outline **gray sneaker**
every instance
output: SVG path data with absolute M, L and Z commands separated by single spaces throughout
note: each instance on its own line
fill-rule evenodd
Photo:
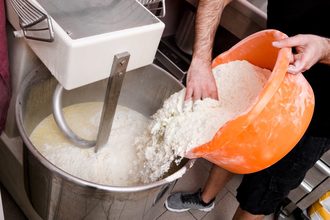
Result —
M 191 209 L 195 209 L 207 212 L 211 211 L 214 207 L 214 199 L 208 203 L 203 202 L 201 198 L 201 190 L 196 191 L 198 192 L 192 193 L 183 193 L 181 192 L 175 193 L 169 196 L 165 202 L 165 206 L 169 211 L 176 212 L 182 212 L 187 211 Z

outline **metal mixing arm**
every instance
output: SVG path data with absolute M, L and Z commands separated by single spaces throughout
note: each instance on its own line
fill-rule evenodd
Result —
M 76 145 L 80 147 L 87 148 L 95 146 L 95 152 L 97 152 L 100 147 L 106 144 L 110 135 L 113 119 L 115 112 L 122 85 L 123 80 L 125 75 L 128 62 L 130 54 L 126 52 L 125 53 L 117 54 L 114 58 L 112 68 L 108 82 L 107 88 L 104 100 L 103 108 L 101 117 L 100 122 L 97 140 L 86 140 L 80 137 L 73 132 L 67 124 L 62 111 L 62 107 L 63 85 L 58 84 L 53 95 L 53 112 L 54 118 L 57 124 L 60 129 L 69 140 Z
M 63 91 L 64 89 L 62 85 L 58 84 L 54 92 L 53 97 L 53 112 L 54 118 L 58 126 L 63 133 L 71 142 L 80 147 L 88 148 L 91 147 L 95 146 L 96 142 L 95 140 L 93 141 L 86 140 L 80 137 L 73 132 L 68 125 L 63 115 L 62 108 L 62 97 Z

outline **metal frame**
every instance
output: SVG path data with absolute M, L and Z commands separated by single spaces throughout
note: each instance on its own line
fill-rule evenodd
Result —
M 160 18 L 161 18 L 165 17 L 166 13 L 166 11 L 165 0 L 139 0 L 139 2 L 143 5 L 156 16 Z
M 22 30 L 15 32 L 15 36 L 20 37 L 24 36 L 28 39 L 42 41 L 46 42 L 50 42 L 54 41 L 54 33 L 51 18 L 30 2 L 27 0 L 11 0 L 9 1 L 19 18 L 19 24 Z M 47 31 L 47 36 L 43 37 L 37 37 L 29 33 L 36 32 L 40 33 Z M 42 23 L 46 26 L 40 27 Z

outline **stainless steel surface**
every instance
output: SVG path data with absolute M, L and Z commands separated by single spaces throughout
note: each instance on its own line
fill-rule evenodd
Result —
M 40 220 L 42 219 L 37 215 L 27 197 L 27 195 L 24 189 L 23 166 L 23 145 L 17 127 L 15 117 L 15 108 L 16 98 L 22 81 L 27 74 L 41 65 L 41 61 L 34 54 L 23 38 L 15 38 L 12 34 L 12 27 L 7 24 L 7 34 L 9 53 L 12 92 L 12 96 L 8 112 L 5 130 L 3 132 L 0 137 L 0 181 L 12 196 L 17 204 L 22 210 L 27 218 L 27 219 Z
M 325 162 L 328 154 L 329 156 L 329 150 L 316 163 L 307 173 L 304 179 L 300 185 L 289 193 L 288 197 L 291 201 L 291 203 L 287 205 L 284 209 L 286 213 L 291 214 L 293 205 L 303 210 L 304 210 L 314 203 L 316 200 L 326 192 L 330 190 L 330 171 L 329 173 L 330 167 Z
M 95 146 L 96 142 L 95 140 L 86 140 L 74 133 L 67 123 L 64 117 L 62 109 L 62 98 L 64 89 L 62 85 L 58 84 L 55 89 L 52 102 L 53 112 L 54 119 L 57 125 L 64 135 L 73 143 L 78 147 L 89 148 Z
M 17 14 L 19 18 L 19 24 L 23 31 L 14 32 L 15 36 L 20 37 L 22 34 L 18 32 L 22 32 L 24 36 L 28 39 L 43 41 L 48 42 L 52 42 L 54 39 L 54 34 L 52 26 L 52 22 L 49 16 L 34 5 L 28 0 L 9 0 L 14 10 Z M 30 32 L 36 32 L 40 34 L 40 36 L 30 35 Z
M 40 4 L 60 27 L 73 39 L 75 39 L 113 32 L 140 26 L 157 23 L 157 19 L 147 14 L 144 7 L 134 0 L 116 1 L 118 0 L 95 0 L 91 1 L 87 0 L 72 0 L 68 1 L 64 0 L 59 0 L 55 1 L 49 0 L 37 0 Z
M 179 25 L 175 35 L 175 40 L 178 47 L 183 51 L 188 54 L 192 55 L 192 50 L 194 41 L 194 37 L 195 33 L 194 34 L 195 25 L 196 9 L 192 8 L 194 7 L 192 6 L 187 3 L 183 5 L 185 6 L 184 7 L 181 19 Z
M 148 184 L 126 187 L 102 185 L 86 181 L 75 177 L 65 172 L 52 164 L 40 154 L 30 141 L 29 136 L 33 130 L 41 121 L 52 112 L 51 104 L 52 100 L 52 95 L 57 84 L 56 80 L 52 76 L 44 66 L 27 75 L 21 86 L 16 103 L 16 118 L 20 133 L 25 145 L 24 150 L 25 184 L 29 200 L 42 219 L 138 219 L 154 219 L 153 212 L 153 207 L 158 205 L 154 202 L 159 198 L 160 188 L 180 177 L 192 166 L 192 161 L 184 161 L 178 166 L 173 166 L 164 179 Z M 118 103 L 148 116 L 152 115 L 173 92 L 180 90 L 183 86 L 173 77 L 166 72 L 154 65 L 150 65 L 126 73 Z M 69 91 L 63 95 L 63 107 L 77 103 L 92 101 L 103 101 L 107 83 L 106 79 L 92 84 Z
M 320 183 L 321 183 L 326 180 L 329 176 L 320 171 L 316 166 L 313 166 L 306 174 L 305 178 L 304 179 L 300 185 L 289 193 L 288 197 L 292 202 L 297 203 L 307 195 L 312 192 L 313 192 L 314 189 L 318 187 Z M 319 163 L 321 162 L 316 162 Z
M 312 192 L 308 194 L 301 200 L 296 204 L 300 209 L 305 210 L 323 195 L 330 190 L 330 178 L 327 178 L 327 179 L 318 185 Z
M 299 187 L 305 191 L 306 193 L 310 193 L 313 189 L 312 185 L 311 187 L 309 183 L 303 180 L 300 185 Z
M 149 10 L 158 17 L 161 18 L 165 17 L 166 13 L 166 7 L 165 0 L 140 0 L 138 1 L 142 4 Z
M 327 178 L 323 181 L 310 192 L 308 193 L 302 192 L 301 187 L 301 186 L 298 187 L 293 195 L 289 195 L 291 202 L 283 208 L 283 210 L 288 216 L 293 212 L 295 208 L 298 208 L 302 210 L 305 210 L 309 207 L 316 201 L 325 193 L 330 190 L 330 178 Z M 292 201 L 292 196 L 300 197 L 300 199 L 296 201 Z
M 308 192 L 305 192 L 307 191 L 303 189 L 303 186 L 302 188 L 300 184 L 298 187 L 291 191 L 290 192 L 288 196 L 288 197 L 292 203 L 296 203 L 295 204 L 299 202 L 302 198 L 308 194 Z
M 294 210 L 298 208 L 297 207 L 296 204 L 292 203 L 287 204 L 285 207 L 282 207 L 278 218 L 277 220 L 287 220 Z
M 169 72 L 180 81 L 182 82 L 185 76 L 186 72 L 187 71 L 184 71 L 179 67 L 167 56 L 161 50 L 157 50 L 156 57 L 157 61 L 158 61 L 167 68 Z
M 1 189 L 0 190 L 0 220 L 4 220 L 3 203 L 2 205 L 2 202 Z
M 329 168 L 330 166 L 330 150 L 326 152 L 321 158 L 322 162 L 324 162 Z
M 96 143 L 94 150 L 96 152 L 107 143 L 110 136 L 112 124 L 121 90 L 122 85 L 126 72 L 127 65 L 129 61 L 129 52 L 125 52 L 115 56 L 113 62 L 112 68 L 108 82 L 104 100 L 104 102 L 100 122 Z
M 221 23 L 222 26 L 239 38 L 242 39 L 258 31 L 262 30 L 266 28 L 266 23 L 267 17 L 265 3 L 267 6 L 267 0 L 262 1 L 258 0 L 237 0 L 231 2 L 226 8 L 223 13 Z
M 20 39 L 14 37 L 11 33 L 13 30 L 9 24 L 7 27 L 7 35 L 9 52 L 9 58 L 10 64 L 9 66 L 11 75 L 11 80 L 12 96 L 9 107 L 7 117 L 5 130 L 4 132 L 10 137 L 15 137 L 19 135 L 15 119 L 15 103 L 16 97 L 22 81 L 27 73 L 31 72 L 34 69 L 41 64 L 41 61 L 38 59 L 30 48 L 26 43 L 24 39 L 20 38 Z
M 318 169 L 316 164 L 307 172 L 307 173 L 304 179 L 305 182 L 313 188 L 315 188 L 321 182 L 328 177 L 322 170 Z M 322 163 L 320 160 L 316 163 Z
M 35 211 L 32 206 L 28 199 L 27 194 L 24 188 L 23 159 L 23 146 L 22 142 L 21 137 L 9 138 L 4 131 L 0 137 L 0 181 L 6 189 L 14 199 L 16 203 L 21 209 L 24 213 L 27 219 L 36 220 L 42 220 Z
M 316 162 L 315 166 L 320 172 L 329 177 L 330 177 L 330 167 L 325 164 L 325 163 L 320 160 Z
M 267 0 L 236 0 L 238 1 L 233 1 L 225 8 L 221 17 L 220 25 L 238 38 L 242 39 L 258 31 L 262 30 L 266 28 L 266 23 L 267 17 L 266 13 L 267 7 Z M 194 23 L 197 4 L 198 0 L 184 0 L 188 3 L 185 4 L 183 15 L 176 33 L 176 41 L 179 48 L 183 51 L 188 54 L 192 54 L 193 43 L 194 39 Z
M 255 7 L 262 11 L 264 13 L 262 13 L 263 15 L 261 16 L 265 16 L 266 11 L 267 13 L 267 9 L 268 1 L 266 0 L 246 0 L 250 3 Z

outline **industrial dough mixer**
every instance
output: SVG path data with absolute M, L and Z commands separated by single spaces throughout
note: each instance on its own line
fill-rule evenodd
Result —
M 15 11 L 19 16 L 19 23 L 22 30 L 14 33 L 22 32 L 27 39 L 51 42 L 48 46 L 31 41 L 29 44 L 59 82 L 59 85 L 55 91 L 54 98 L 54 116 L 59 127 L 66 135 L 72 141 L 78 146 L 91 147 L 96 145 L 95 151 L 108 139 L 115 110 L 121 86 L 126 70 L 135 69 L 152 63 L 164 26 L 160 21 L 146 12 L 143 7 L 135 1 L 127 1 L 119 2 L 111 1 L 99 2 L 80 1 L 60 2 L 39 1 L 39 5 L 35 5 L 25 0 L 11 0 L 12 5 Z M 61 98 L 64 86 L 67 90 L 76 88 L 108 77 L 111 68 L 108 87 L 105 98 L 103 113 L 97 142 L 85 140 L 79 137 L 68 127 L 62 114 Z M 148 46 L 139 42 L 147 40 Z M 50 16 L 54 19 L 53 23 Z
M 24 148 L 25 184 L 29 199 L 33 207 L 43 219 L 61 219 L 66 218 L 79 219 L 85 217 L 93 219 L 125 219 L 132 218 L 137 219 L 152 218 L 152 209 L 168 190 L 171 182 L 181 177 L 192 164 L 192 162 L 183 161 L 180 165 L 175 167 L 161 180 L 148 184 L 129 187 L 111 186 L 89 182 L 71 175 L 60 169 L 45 159 L 35 148 L 29 138 L 31 131 L 43 118 L 53 112 L 51 106 L 60 111 L 63 106 L 92 100 L 105 101 L 102 117 L 106 119 L 101 122 L 97 147 L 101 145 L 108 138 L 111 127 L 111 123 L 117 103 L 121 104 L 147 115 L 153 114 L 167 97 L 174 92 L 179 90 L 184 86 L 168 73 L 152 64 L 164 28 L 164 24 L 140 3 L 133 0 L 121 1 L 55 1 L 42 0 L 28 2 L 33 6 L 37 8 L 37 12 L 44 15 L 38 16 L 38 22 L 25 22 L 14 13 L 15 2 L 22 2 L 12 0 L 12 4 L 8 5 L 8 19 L 17 31 L 15 36 L 25 36 L 27 44 L 44 64 L 26 76 L 21 86 L 16 103 L 16 114 L 19 131 L 26 147 Z M 16 8 L 19 15 L 28 16 Z M 164 11 L 160 11 L 160 16 L 164 15 Z M 63 132 L 67 128 L 64 123 Z M 90 146 L 94 146 L 94 142 Z

